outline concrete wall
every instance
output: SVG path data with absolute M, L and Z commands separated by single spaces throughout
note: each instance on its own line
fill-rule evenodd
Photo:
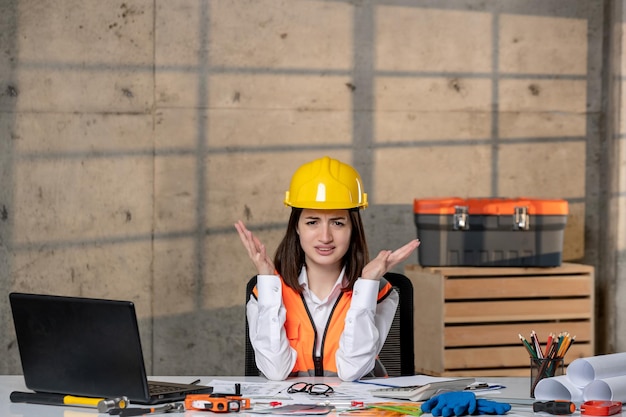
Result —
M 515 1 L 291 0 L 126 0 L 118 2 L 94 0 L 0 0 L 0 313 L 0 373 L 21 373 L 7 297 L 10 290 L 128 299 L 136 302 L 149 373 L 156 375 L 179 374 L 225 375 L 243 373 L 244 287 L 253 270 L 231 224 L 242 218 L 273 251 L 282 234 L 289 211 L 281 204 L 292 173 L 301 163 L 327 154 L 353 164 L 362 174 L 372 206 L 364 212 L 371 252 L 398 247 L 415 236 L 412 208 L 413 198 L 452 196 L 566 198 L 570 204 L 563 258 L 598 267 L 599 351 L 626 350 L 626 342 L 613 334 L 626 312 L 616 301 L 625 276 L 625 162 L 621 114 L 620 73 L 626 65 L 621 48 L 621 3 L 591 0 Z

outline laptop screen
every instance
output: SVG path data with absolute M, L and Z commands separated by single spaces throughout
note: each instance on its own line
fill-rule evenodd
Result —
M 10 300 L 26 386 L 35 391 L 110 398 L 124 395 L 133 400 L 145 400 L 149 398 L 145 368 L 134 306 L 132 302 L 72 297 L 16 293 L 10 293 Z

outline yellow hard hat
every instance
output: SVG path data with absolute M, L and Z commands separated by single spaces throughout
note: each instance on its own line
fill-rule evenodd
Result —
M 288 206 L 300 208 L 317 209 L 342 209 L 363 208 L 367 207 L 367 195 L 363 190 L 362 180 L 358 172 L 352 166 L 326 156 L 303 165 L 295 172 L 292 178 L 289 190 L 286 194 L 284 203 Z

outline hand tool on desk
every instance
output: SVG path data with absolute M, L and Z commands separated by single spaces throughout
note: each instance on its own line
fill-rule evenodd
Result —
M 602 400 L 591 400 L 583 402 L 580 407 L 582 415 L 603 416 L 607 416 L 623 412 L 622 411 L 622 402 L 618 401 Z
M 27 403 L 45 405 L 64 405 L 97 408 L 100 413 L 105 413 L 114 408 L 125 409 L 129 403 L 128 397 L 120 397 L 111 399 L 87 397 L 81 397 L 62 394 L 48 393 L 41 393 L 13 391 L 10 395 L 10 401 L 16 403 Z
M 251 402 L 249 398 L 242 397 L 241 392 L 241 384 L 237 383 L 235 385 L 235 394 L 211 393 L 213 394 L 190 394 L 186 395 L 184 403 L 185 408 L 189 410 L 211 411 L 220 413 L 235 412 L 251 408 Z
M 562 415 L 573 414 L 576 410 L 576 406 L 573 402 L 564 400 L 555 400 L 551 401 L 537 401 L 533 403 L 533 412 L 546 412 L 550 414 L 558 415 Z
M 250 399 L 239 396 L 208 394 L 188 394 L 185 398 L 185 408 L 189 410 L 210 411 L 221 413 L 236 412 L 251 408 Z
M 118 397 L 120 398 L 108 399 L 103 399 L 99 401 L 97 407 L 99 413 L 107 413 L 111 410 L 116 408 L 123 409 L 128 408 L 129 401 L 127 397 Z
M 181 413 L 185 411 L 184 403 L 171 403 L 160 406 L 151 407 L 131 408 L 127 408 L 123 409 L 119 408 L 113 409 L 108 412 L 111 415 L 118 415 L 122 417 L 140 416 L 141 415 L 156 413 Z

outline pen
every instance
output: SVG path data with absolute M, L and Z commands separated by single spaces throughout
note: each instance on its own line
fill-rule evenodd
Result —
M 479 383 L 477 384 L 467 386 L 464 390 L 478 390 L 490 388 L 488 383 Z
M 506 388 L 506 386 L 501 385 L 497 384 L 491 385 L 487 383 L 478 383 L 480 384 L 471 385 L 467 386 L 464 390 L 470 390 L 468 391 L 477 390 L 494 390 Z
M 328 400 L 330 401 L 325 401 L 317 403 L 318 406 L 323 406 L 344 407 L 362 407 L 364 406 L 364 402 L 360 401 L 332 401 Z
M 253 405 L 268 405 L 271 407 L 281 406 L 283 402 L 279 401 L 261 402 L 254 400 L 252 400 L 251 403 Z

